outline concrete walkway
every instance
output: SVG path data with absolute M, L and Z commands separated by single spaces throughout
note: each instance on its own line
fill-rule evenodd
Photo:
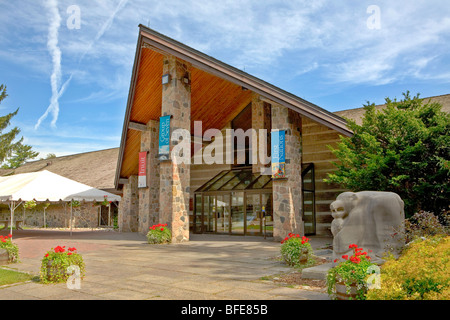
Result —
M 182 244 L 156 245 L 147 245 L 145 236 L 134 233 L 102 232 L 86 232 L 74 231 L 72 236 L 66 231 L 48 231 L 27 230 L 15 232 L 13 240 L 19 247 L 21 263 L 7 265 L 7 267 L 39 276 L 40 261 L 46 251 L 56 246 L 76 247 L 86 263 L 86 276 L 81 283 L 81 290 L 68 289 L 66 284 L 43 284 L 32 281 L 25 283 L 0 287 L 0 299 L 24 300 L 39 299 L 66 300 L 128 299 L 137 300 L 151 299 L 178 300 L 315 300 L 329 299 L 325 292 L 287 287 L 260 278 L 293 271 L 275 258 L 279 255 L 280 244 L 271 240 L 265 240 L 261 237 L 250 237 L 211 235 L 191 235 L 191 241 Z M 320 247 L 331 241 L 327 238 L 311 238 L 312 247 Z

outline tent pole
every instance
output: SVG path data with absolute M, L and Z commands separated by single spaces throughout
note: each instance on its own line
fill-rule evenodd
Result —
M 44 206 L 44 229 L 46 229 L 46 209 Z
M 13 232 L 13 224 L 14 208 L 15 210 L 14 205 L 14 201 L 11 201 L 11 208 L 10 206 L 11 211 L 11 215 L 10 224 L 11 222 L 10 229 L 10 233 L 12 236 Z
M 108 226 L 111 226 L 111 204 L 109 204 L 108 209 Z
M 72 221 L 73 211 L 72 212 L 73 205 L 72 207 L 72 202 L 71 200 L 70 207 L 70 236 L 72 236 L 72 223 L 73 225 Z

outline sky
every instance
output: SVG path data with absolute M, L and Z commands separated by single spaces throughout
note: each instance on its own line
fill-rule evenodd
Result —
M 450 94 L 450 6 L 447 0 L 390 1 L 378 0 L 308 0 L 271 1 L 259 0 L 220 1 L 186 0 L 28 0 L 14 1 L 0 0 L 0 84 L 6 85 L 8 96 L 0 105 L 0 116 L 20 108 L 11 125 L 19 127 L 25 143 L 30 145 L 44 157 L 51 152 L 58 156 L 119 147 L 138 35 L 138 25 L 143 24 L 154 30 L 307 100 L 331 112 L 360 107 L 367 103 L 383 104 L 386 97 L 400 99 L 405 91 L 425 97 Z

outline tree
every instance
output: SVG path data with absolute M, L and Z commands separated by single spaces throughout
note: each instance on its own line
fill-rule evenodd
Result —
M 19 109 L 15 109 L 17 110 L 4 116 L 0 116 L 0 163 L 6 162 L 8 163 L 3 165 L 4 168 L 16 168 L 21 165 L 27 160 L 35 158 L 39 153 L 32 151 L 32 147 L 23 144 L 23 136 L 18 141 L 16 139 L 21 130 L 17 127 L 12 128 L 9 132 L 3 132 L 10 124 L 11 119 L 18 113 Z M 2 83 L 0 86 L 0 103 L 7 97 L 6 88 Z
M 348 126 L 355 134 L 351 137 L 342 137 L 336 148 L 330 148 L 339 161 L 334 163 L 338 170 L 328 175 L 327 183 L 340 183 L 344 188 L 354 191 L 372 190 L 397 192 L 405 202 L 405 213 L 409 217 L 420 209 L 433 212 L 437 215 L 441 215 L 443 211 L 449 209 L 450 189 L 450 114 L 441 111 L 442 106 L 437 103 L 425 102 L 417 95 L 412 98 L 408 92 L 403 94 L 404 98 L 399 101 L 386 98 L 386 107 L 380 111 L 376 109 L 374 104 L 367 103 L 364 107 L 365 114 L 361 125 L 357 125 L 355 121 L 347 119 Z
M 6 160 L 7 164 L 6 164 L 2 167 L 7 168 L 17 168 L 24 164 L 27 160 L 36 158 L 39 154 L 38 152 L 33 151 L 31 146 L 27 145 L 19 144 L 14 148 L 13 155 Z

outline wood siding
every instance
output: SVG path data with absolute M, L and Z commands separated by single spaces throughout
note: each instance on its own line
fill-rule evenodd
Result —
M 316 235 L 331 235 L 330 228 L 332 219 L 329 207 L 331 203 L 336 199 L 337 195 L 346 190 L 339 185 L 335 184 L 329 184 L 323 181 L 329 173 L 337 169 L 331 162 L 338 161 L 328 147 L 329 146 L 335 147 L 340 140 L 340 135 L 337 131 L 304 117 L 302 118 L 303 156 L 303 163 L 314 163 L 315 171 L 315 188 L 316 210 Z

